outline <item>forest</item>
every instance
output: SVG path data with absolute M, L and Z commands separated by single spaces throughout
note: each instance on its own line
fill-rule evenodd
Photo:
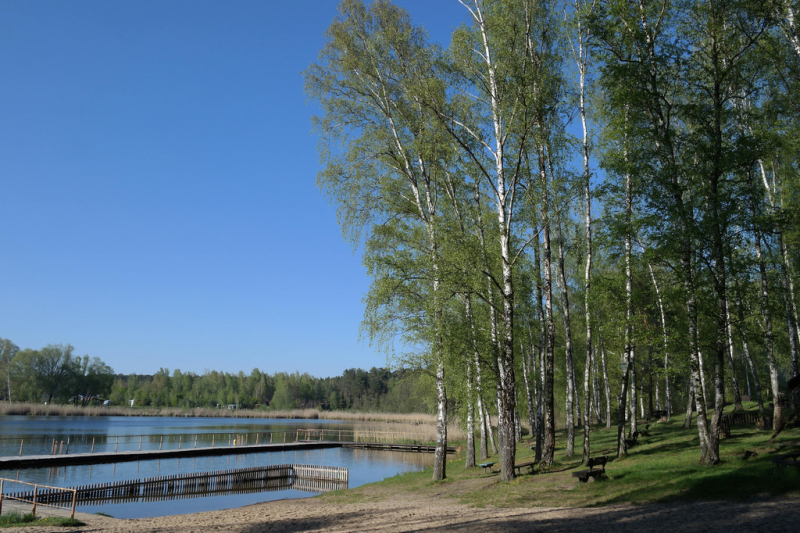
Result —
M 99 358 L 75 355 L 73 346 L 66 344 L 50 345 L 38 350 L 28 348 L 20 350 L 12 341 L 0 338 L 0 374 L 5 382 L 0 389 L 0 401 L 37 402 L 82 405 L 110 405 L 117 406 L 227 409 L 228 405 L 235 405 L 237 409 L 265 409 L 269 410 L 314 409 L 404 413 L 432 412 L 434 399 L 430 393 L 432 380 L 422 373 L 405 369 L 372 368 L 368 370 L 353 368 L 345 370 L 341 376 L 318 378 L 307 374 L 279 372 L 270 374 L 255 368 L 248 374 L 205 370 L 202 374 L 162 368 L 152 375 L 118 374 Z
M 318 58 L 304 73 L 306 94 L 319 110 L 313 122 L 322 166 L 317 185 L 336 207 L 344 238 L 360 251 L 371 279 L 362 328 L 375 345 L 384 348 L 397 368 L 417 368 L 435 377 L 438 440 L 433 479 L 446 478 L 447 419 L 459 418 L 467 431 L 467 467 L 497 445 L 503 481 L 514 479 L 514 457 L 523 422 L 536 438 L 536 462 L 553 462 L 557 424 L 565 426 L 566 455 L 590 456 L 592 424 L 617 426 L 617 457 L 627 456 L 625 438 L 650 411 L 682 412 L 697 429 L 699 463 L 717 465 L 723 407 L 750 401 L 780 429 L 787 407 L 798 407 L 800 399 L 786 384 L 797 373 L 798 318 L 796 293 L 800 205 L 798 175 L 800 47 L 795 0 L 461 0 L 468 23 L 455 28 L 446 47 L 432 41 L 404 10 L 387 1 L 342 0 Z

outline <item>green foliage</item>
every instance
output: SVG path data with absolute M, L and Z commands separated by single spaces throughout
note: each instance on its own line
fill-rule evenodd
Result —
M 73 518 L 65 517 L 59 517 L 51 516 L 39 518 L 32 513 L 23 514 L 16 511 L 11 512 L 0 515 L 0 527 L 4 528 L 30 526 L 43 526 L 66 527 L 78 527 L 86 525 L 84 522 Z

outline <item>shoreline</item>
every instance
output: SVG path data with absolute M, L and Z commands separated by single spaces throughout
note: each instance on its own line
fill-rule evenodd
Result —
M 367 497 L 369 501 L 342 503 L 333 498 L 320 497 L 277 500 L 228 510 L 140 519 L 117 519 L 98 515 L 76 514 L 87 525 L 69 531 L 118 533 L 161 532 L 188 533 L 212 530 L 219 531 L 290 533 L 305 531 L 333 532 L 354 531 L 427 531 L 432 530 L 459 531 L 651 531 L 672 533 L 685 530 L 794 531 L 800 514 L 798 498 L 753 498 L 747 501 L 716 500 L 710 501 L 632 504 L 615 504 L 598 507 L 474 507 L 461 503 L 448 494 L 418 495 L 378 489 L 380 494 Z M 26 533 L 64 530 L 38 527 L 26 527 L 15 529 Z

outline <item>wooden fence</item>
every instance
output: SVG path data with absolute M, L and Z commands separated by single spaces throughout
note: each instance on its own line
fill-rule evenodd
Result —
M 18 501 L 32 504 L 32 514 L 36 514 L 37 505 L 71 510 L 71 518 L 74 518 L 75 509 L 77 501 L 77 493 L 76 489 L 54 487 L 5 478 L 0 478 L 0 513 L 2 513 L 2 504 L 4 500 Z
M 63 505 L 70 497 L 79 504 L 96 503 L 148 502 L 226 494 L 238 494 L 296 489 L 311 492 L 323 492 L 348 488 L 349 474 L 347 468 L 308 465 L 288 464 L 198 473 L 191 473 L 80 486 L 69 489 L 55 489 L 62 491 L 49 493 L 45 496 L 36 490 L 13 493 L 5 496 L 12 499 L 57 505 Z
M 355 430 L 321 429 L 323 428 L 300 428 L 296 430 L 295 441 L 300 442 L 328 441 L 351 442 L 393 443 L 402 444 L 418 444 L 431 442 L 430 436 L 422 433 L 409 432 L 403 431 L 383 431 L 363 429 Z

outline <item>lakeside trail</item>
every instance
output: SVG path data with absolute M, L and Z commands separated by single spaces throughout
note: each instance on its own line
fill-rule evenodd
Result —
M 691 531 L 796 532 L 800 521 L 800 498 L 756 499 L 749 501 L 717 501 L 659 504 L 629 504 L 587 508 L 517 508 L 473 507 L 459 503 L 443 489 L 441 494 L 411 494 L 404 491 L 376 494 L 369 498 L 378 500 L 353 503 L 341 503 L 331 498 L 309 498 L 267 502 L 229 510 L 153 518 L 128 520 L 76 513 L 76 517 L 85 522 L 85 526 L 78 528 L 49 528 L 35 527 L 17 528 L 10 531 L 32 533 L 49 531 L 130 533 L 147 532 L 182 533 L 214 531 L 224 532 L 261 533 L 385 531 L 398 532 L 439 531 L 453 532 L 482 531 L 522 531 L 665 532 Z

